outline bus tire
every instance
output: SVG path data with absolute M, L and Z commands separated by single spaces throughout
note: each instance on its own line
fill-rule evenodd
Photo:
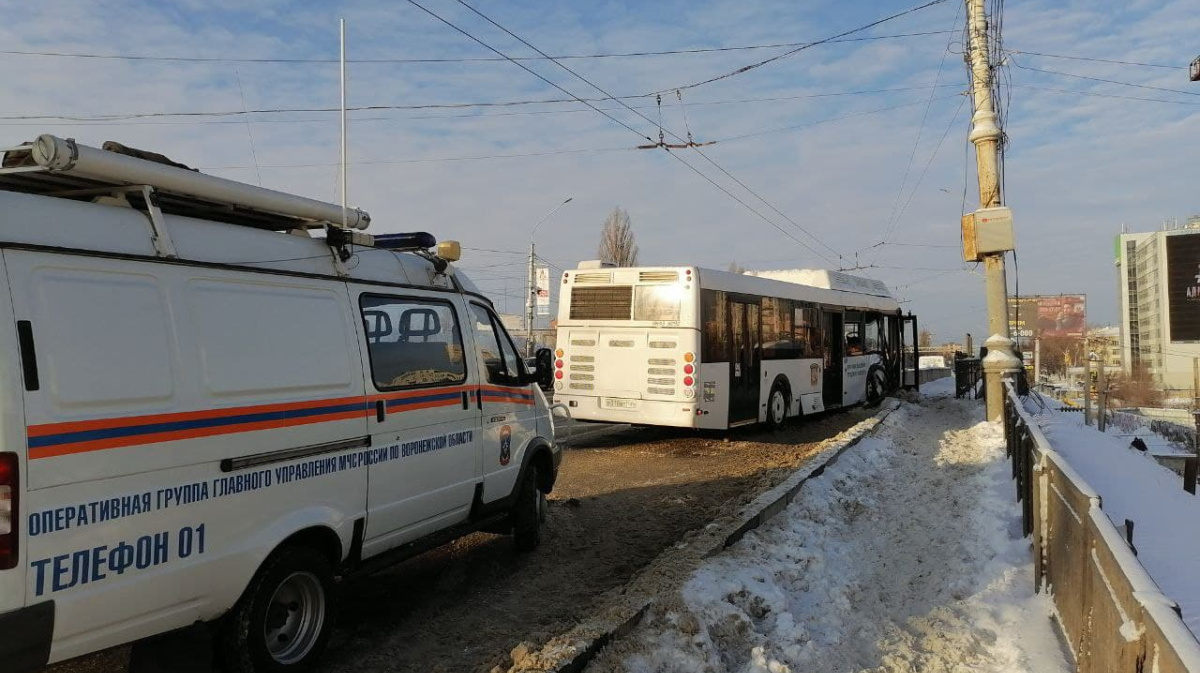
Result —
M 335 577 L 329 561 L 323 554 L 307 546 L 285 546 L 269 557 L 256 574 L 240 600 L 224 618 L 215 639 L 218 658 L 229 673 L 273 673 L 309 670 L 324 648 L 332 631 L 335 603 Z
M 781 429 L 786 423 L 788 407 L 788 393 L 786 383 L 781 379 L 777 379 L 772 387 L 771 391 L 768 398 L 767 411 L 767 423 L 770 428 L 774 430 Z
M 521 552 L 530 552 L 537 548 L 541 541 L 541 525 L 545 516 L 546 504 L 545 495 L 539 487 L 539 468 L 537 462 L 531 462 L 528 467 L 518 488 L 517 499 L 512 512 L 512 522 L 515 547 Z
M 865 401 L 867 406 L 873 407 L 881 404 L 887 393 L 887 378 L 883 369 L 879 367 L 874 367 L 869 371 L 866 384 L 866 388 Z

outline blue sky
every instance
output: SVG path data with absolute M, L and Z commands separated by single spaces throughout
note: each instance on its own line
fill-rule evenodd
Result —
M 627 96 L 663 89 L 662 126 L 700 141 L 723 140 L 703 152 L 770 204 L 765 204 L 692 150 L 678 155 L 763 214 L 762 219 L 662 151 L 635 150 L 640 136 L 578 103 L 354 112 L 350 123 L 350 200 L 372 212 L 376 232 L 427 230 L 471 247 L 463 263 L 502 308 L 518 311 L 523 275 L 520 255 L 538 218 L 569 195 L 575 198 L 538 231 L 539 252 L 559 268 L 594 257 L 600 224 L 615 205 L 630 212 L 644 263 L 694 263 L 724 269 L 733 261 L 750 268 L 870 266 L 859 272 L 887 281 L 941 341 L 984 332 L 982 276 L 960 259 L 958 225 L 963 203 L 975 207 L 974 152 L 965 140 L 970 109 L 960 45 L 961 3 L 951 0 L 855 35 L 933 34 L 821 45 L 738 76 L 682 92 L 682 105 L 671 90 L 783 52 L 783 48 L 562 61 L 613 94 Z M 1196 55 L 1200 16 L 1186 0 L 1109 3 L 1012 0 L 1004 11 L 1005 46 L 1010 50 L 1175 65 L 1174 70 L 1013 54 L 1002 72 L 1013 82 L 1008 120 L 1007 200 L 1016 219 L 1019 267 L 1009 263 L 1010 288 L 1019 277 L 1021 293 L 1088 293 L 1093 324 L 1116 320 L 1112 238 L 1124 224 L 1141 231 L 1200 211 L 1195 186 L 1200 168 L 1189 147 L 1200 121 L 1200 86 L 1188 84 L 1185 67 Z M 347 18 L 350 59 L 492 57 L 491 53 L 406 2 L 69 2 L 0 2 L 6 19 L 0 34 L 6 50 L 217 58 L 337 58 L 337 18 Z M 0 117 L 330 107 L 338 103 L 337 65 L 326 63 L 164 62 L 1 55 Z M 912 7 L 916 2 L 789 2 L 785 0 L 721 0 L 714 2 L 479 2 L 475 7 L 550 54 L 586 54 L 793 43 L 821 39 Z M 94 144 L 110 139 L 156 150 L 215 174 L 336 201 L 337 116 L 319 111 L 229 117 L 152 117 L 73 125 L 60 120 L 0 120 L 7 143 L 49 131 Z M 565 95 L 509 62 L 351 63 L 350 105 L 412 106 L 561 98 Z M 511 56 L 533 53 L 453 0 L 420 0 L 425 6 Z M 621 109 L 610 113 L 642 134 L 657 138 L 659 112 L 652 97 L 627 100 L 653 122 Z M 579 97 L 598 93 L 548 62 L 527 61 L 529 66 Z M 1179 90 L 1186 93 L 1122 86 L 1028 68 Z M 765 218 L 815 249 L 824 259 L 778 231 Z

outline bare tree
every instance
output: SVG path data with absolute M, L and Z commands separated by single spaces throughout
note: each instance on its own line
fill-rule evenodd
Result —
M 918 346 L 921 348 L 928 348 L 932 346 L 933 336 L 931 331 L 927 329 L 921 329 L 918 338 Z
M 734 261 L 729 264 L 727 271 L 731 273 L 740 274 L 744 274 L 746 270 L 745 267 L 741 266 L 735 261 Z
M 614 264 L 621 267 L 635 266 L 638 261 L 638 251 L 628 212 L 617 206 L 607 217 L 602 229 L 599 248 L 599 256 L 601 261 Z

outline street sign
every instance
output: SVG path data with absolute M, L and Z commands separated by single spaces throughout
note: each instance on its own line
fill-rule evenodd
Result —
M 537 315 L 549 315 L 550 301 L 550 275 L 548 267 L 538 267 L 536 270 L 536 297 Z

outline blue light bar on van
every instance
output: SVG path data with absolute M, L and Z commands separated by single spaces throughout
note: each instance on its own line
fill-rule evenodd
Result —
M 437 240 L 432 234 L 424 232 L 383 234 L 374 236 L 374 247 L 395 250 L 426 250 L 437 246 Z

